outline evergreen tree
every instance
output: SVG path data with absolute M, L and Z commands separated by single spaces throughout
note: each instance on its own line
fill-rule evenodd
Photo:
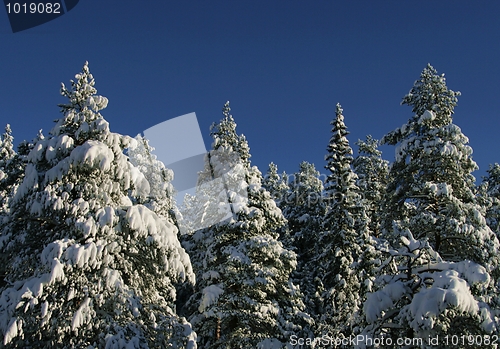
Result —
M 8 201 L 12 193 L 12 182 L 13 178 L 12 169 L 12 161 L 16 154 L 13 148 L 13 141 L 12 132 L 9 124 L 7 124 L 5 128 L 5 132 L 0 139 L 0 212 L 2 216 L 6 212 L 7 208 Z M 2 218 L 0 215 L 0 221 Z
M 139 135 L 137 135 L 135 145 L 126 150 L 132 164 L 140 170 L 147 180 L 150 186 L 150 191 L 147 200 L 144 204 L 158 215 L 166 219 L 173 219 L 174 201 L 175 192 L 171 182 L 174 177 L 173 171 L 166 168 L 164 164 L 158 159 L 154 153 L 154 148 L 150 146 L 148 140 Z
M 267 172 L 263 180 L 262 186 L 271 194 L 271 196 L 275 201 L 278 207 L 282 209 L 286 206 L 285 197 L 286 194 L 289 189 L 288 180 L 288 176 L 284 171 L 282 175 L 278 175 L 278 169 L 277 165 L 272 162 L 269 165 Z
M 500 237 L 500 165 L 496 163 L 494 165 L 490 165 L 490 167 L 487 171 L 488 175 L 483 179 L 483 184 L 486 185 L 486 192 L 484 196 L 488 201 L 488 205 L 486 213 L 486 221 L 489 227 Z
M 300 171 L 294 174 L 293 179 L 290 183 L 288 192 L 285 195 L 285 204 L 282 210 L 288 224 L 293 241 L 292 245 L 301 259 L 305 253 L 311 254 L 307 252 L 315 238 L 312 234 L 321 230 L 322 222 L 326 208 L 322 197 L 323 189 L 323 183 L 319 177 L 320 173 L 315 168 L 314 164 L 303 161 L 300 165 Z
M 320 178 L 320 173 L 316 170 L 314 165 L 307 162 L 303 161 L 298 172 L 289 177 L 289 189 L 283 195 L 282 205 L 283 214 L 287 220 L 286 233 L 280 238 L 286 247 L 294 251 L 297 255 L 297 267 L 293 274 L 293 282 L 298 284 L 304 296 L 304 302 L 306 305 L 306 312 L 313 314 L 318 307 L 316 293 L 315 283 L 311 273 L 310 266 L 311 260 L 317 256 L 318 250 L 317 240 L 321 231 L 323 222 L 326 212 L 326 206 L 323 200 L 323 183 Z
M 289 245 L 296 253 L 301 268 L 306 261 L 311 259 L 316 253 L 314 249 L 318 233 L 321 229 L 326 210 L 325 204 L 322 197 L 323 191 L 323 183 L 319 177 L 320 173 L 316 170 L 314 165 L 304 161 L 300 165 L 300 170 L 291 177 L 292 179 L 289 184 L 289 189 L 285 194 L 284 204 L 282 210 L 284 215 L 288 222 L 288 227 L 290 238 Z M 298 281 L 303 279 L 298 273 L 296 276 Z
M 428 239 L 432 248 L 444 258 L 451 261 L 458 261 L 469 259 L 486 267 L 490 270 L 497 267 L 498 240 L 487 225 L 481 210 L 475 199 L 474 177 L 471 173 L 478 168 L 472 157 L 472 150 L 459 127 L 452 123 L 452 116 L 459 93 L 449 90 L 446 85 L 444 75 L 439 75 L 433 67 L 428 65 L 423 71 L 411 90 L 403 99 L 402 103 L 411 106 L 414 114 L 406 124 L 385 136 L 382 142 L 393 145 L 397 145 L 395 161 L 391 168 L 386 198 L 384 226 L 390 236 L 393 221 L 399 221 L 414 234 L 417 240 Z M 393 241 L 398 241 L 397 236 L 392 236 Z
M 388 186 L 384 202 L 384 231 L 394 249 L 389 252 L 393 267 L 389 274 L 382 272 L 378 280 L 382 282 L 382 289 L 377 291 L 369 303 L 383 312 L 374 312 L 365 306 L 367 320 L 378 322 L 377 328 L 393 338 L 403 334 L 409 337 L 433 335 L 458 335 L 490 332 L 496 330 L 496 321 L 491 310 L 498 303 L 495 283 L 498 273 L 498 240 L 486 223 L 481 196 L 477 198 L 472 173 L 477 167 L 471 156 L 472 151 L 459 127 L 452 123 L 452 116 L 459 93 L 449 90 L 446 85 L 444 75 L 439 75 L 433 67 L 428 65 L 401 104 L 410 105 L 415 114 L 406 124 L 385 136 L 382 142 L 397 146 L 395 162 L 391 166 Z M 422 303 L 426 297 L 432 297 L 431 301 Z
M 25 169 L 27 162 L 27 157 L 29 153 L 33 148 L 35 143 L 39 140 L 39 136 L 43 137 L 41 130 L 33 142 L 22 141 L 18 146 L 16 153 L 13 149 L 13 139 L 9 125 L 7 125 L 5 133 L 3 137 L 6 141 L 1 144 L 2 159 L 0 161 L 0 190 L 0 233 L 3 232 L 8 224 L 10 212 L 10 202 L 14 196 L 18 187 L 23 182 Z M 6 286 L 6 282 L 4 279 L 6 275 L 6 269 L 9 263 L 9 258 L 7 254 L 0 253 L 0 287 Z M 0 234 L 0 236 L 0 249 L 5 240 Z
M 69 103 L 60 105 L 63 116 L 58 119 L 48 138 L 39 138 L 27 157 L 27 163 L 23 180 L 10 204 L 11 212 L 7 225 L 3 229 L 1 253 L 7 257 L 7 285 L 0 296 L 0 336 L 5 347 L 68 348 L 137 348 L 196 347 L 195 336 L 187 322 L 175 314 L 175 289 L 172 282 L 184 279 L 194 281 L 189 259 L 176 237 L 177 230 L 171 222 L 163 220 L 145 206 L 135 202 L 145 201 L 149 192 L 149 184 L 139 170 L 128 161 L 124 149 L 135 142 L 132 138 L 110 132 L 108 123 L 99 112 L 107 106 L 107 98 L 97 95 L 87 62 L 69 89 L 62 85 L 61 94 L 69 99 Z
M 381 158 L 381 152 L 378 148 L 378 141 L 368 134 L 366 141 L 358 140 L 358 156 L 354 159 L 353 164 L 354 171 L 358 177 L 357 184 L 364 199 L 365 210 L 370 220 L 369 229 L 375 236 L 379 236 L 381 229 L 381 219 L 382 202 L 388 182 L 389 167 L 387 161 Z
M 364 313 L 367 324 L 362 333 L 361 340 L 355 344 L 357 348 L 380 347 L 388 347 L 395 346 L 398 340 L 405 339 L 407 347 L 430 348 L 457 348 L 456 338 L 467 338 L 466 342 L 457 343 L 459 347 L 476 348 L 484 348 L 484 342 L 475 339 L 479 337 L 484 338 L 498 330 L 498 325 L 492 310 L 485 301 L 488 298 L 476 291 L 492 287 L 494 282 L 484 267 L 471 261 L 449 262 L 444 260 L 429 244 L 427 240 L 416 240 L 410 231 L 402 229 L 398 221 L 392 228 L 397 232 L 401 242 L 400 247 L 396 249 L 386 242 L 381 249 L 386 257 L 380 269 L 380 273 L 375 282 L 377 291 L 368 294 L 364 307 Z M 375 340 L 386 345 L 370 345 Z M 403 347 L 400 342 L 397 347 Z
M 268 191 L 278 207 L 281 209 L 284 214 L 283 209 L 284 210 L 291 205 L 287 201 L 290 189 L 290 179 L 294 175 L 290 176 L 284 172 L 280 175 L 278 173 L 278 168 L 274 163 L 270 163 L 267 173 L 263 180 L 262 186 Z M 288 224 L 288 219 L 287 223 L 283 226 L 277 229 L 279 239 L 287 249 L 294 250 L 293 237 Z
M 191 255 L 197 278 L 195 293 L 185 306 L 191 314 L 190 320 L 198 335 L 201 348 L 281 348 L 292 333 L 300 330 L 300 321 L 306 321 L 308 316 L 302 315 L 303 305 L 300 298 L 300 291 L 288 280 L 296 264 L 295 254 L 285 249 L 278 240 L 277 229 L 285 224 L 285 219 L 268 192 L 262 186 L 262 176 L 256 167 L 250 167 L 248 145 L 244 137 L 236 135 L 236 125 L 229 111 L 229 103 L 223 107 L 223 120 L 218 124 L 212 126 L 213 147 L 206 158 L 206 169 L 200 176 L 198 188 L 204 183 L 207 187 L 218 179 L 223 179 L 224 187 L 214 185 L 209 205 L 218 207 L 227 197 L 232 215 L 227 219 L 185 237 L 184 244 Z
M 329 202 L 328 210 L 325 217 L 324 231 L 317 237 L 316 246 L 317 255 L 306 266 L 317 286 L 320 307 L 316 310 L 315 314 L 318 320 L 318 335 L 323 336 L 327 334 L 336 338 L 348 337 L 356 333 L 355 320 L 358 315 L 374 274 L 373 269 L 377 262 L 374 242 L 369 233 L 367 224 L 368 220 L 356 182 L 357 177 L 351 169 L 352 156 L 352 150 L 346 137 L 348 133 L 344 120 L 342 107 L 337 103 L 336 117 L 332 122 L 332 137 L 328 146 L 327 163 L 326 168 L 330 171 L 325 184 L 325 195 Z

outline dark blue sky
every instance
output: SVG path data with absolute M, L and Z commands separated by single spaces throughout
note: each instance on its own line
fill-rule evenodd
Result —
M 0 12 L 0 124 L 11 123 L 16 141 L 34 138 L 39 128 L 46 134 L 60 114 L 57 104 L 65 101 L 59 94 L 60 82 L 68 83 L 88 59 L 99 94 L 109 97 L 109 106 L 102 113 L 114 131 L 132 136 L 165 120 L 191 112 L 196 112 L 206 143 L 210 147 L 209 125 L 221 119 L 221 109 L 226 99 L 231 101 L 232 113 L 238 124 L 238 131 L 246 135 L 250 145 L 253 163 L 265 173 L 269 161 L 277 162 L 280 171 L 295 172 L 301 160 L 313 161 L 322 172 L 336 102 L 342 103 L 351 144 L 368 134 L 378 138 L 406 122 L 411 116 L 411 108 L 399 104 L 428 62 L 446 75 L 449 88 L 462 92 L 454 119 L 468 137 L 474 150 L 474 158 L 481 168 L 476 177 L 484 175 L 489 163 L 500 162 L 498 132 L 500 124 L 498 110 L 500 90 L 500 2 L 496 1 L 271 1 L 110 1 L 82 0 L 71 12 L 47 24 L 12 35 L 5 10 Z M 383 147 L 384 158 L 393 160 L 394 147 Z

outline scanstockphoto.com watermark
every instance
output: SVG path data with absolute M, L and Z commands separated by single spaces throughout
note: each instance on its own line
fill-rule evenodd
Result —
M 406 338 L 374 337 L 360 334 L 361 335 L 352 336 L 341 338 L 336 338 L 326 335 L 314 338 L 305 338 L 294 335 L 290 336 L 289 342 L 292 346 L 304 348 L 310 347 L 319 348 L 323 347 L 328 348 L 350 347 L 354 348 L 359 347 L 359 348 L 400 347 L 434 347 L 439 348 L 443 346 L 454 346 L 458 347 L 471 346 L 480 346 L 496 348 L 499 344 L 499 335 L 456 335 L 432 336 L 425 338 L 418 337 L 410 338 Z
M 310 207 L 316 204 L 325 203 L 332 205 L 340 204 L 346 200 L 345 193 L 328 190 L 324 190 L 320 192 L 310 191 L 301 191 L 300 189 L 293 191 L 286 190 L 276 191 L 271 193 L 272 197 L 275 201 L 287 204 L 300 205 Z M 314 178 L 317 180 L 325 187 L 328 182 L 335 183 L 341 187 L 345 187 L 354 183 L 361 189 L 355 193 L 363 200 L 374 196 L 376 193 L 366 188 L 370 188 L 370 183 L 361 178 L 353 178 L 351 174 L 347 173 L 345 176 L 332 177 L 332 175 L 320 174 Z M 302 186 L 301 179 L 294 174 L 286 174 L 286 177 L 280 179 L 288 188 L 298 188 Z M 269 174 L 264 175 L 264 182 L 267 182 L 269 178 Z

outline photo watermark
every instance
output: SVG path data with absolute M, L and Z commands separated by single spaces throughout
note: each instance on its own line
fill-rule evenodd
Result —
M 171 183 L 177 192 L 175 199 L 178 205 L 177 218 L 181 235 L 190 232 L 209 227 L 234 217 L 248 201 L 244 169 L 239 158 L 228 154 L 213 152 L 207 152 L 196 116 L 194 112 L 162 122 L 142 132 L 144 136 L 155 150 L 154 153 L 157 159 L 163 162 L 167 168 L 174 172 L 174 178 Z M 190 212 L 194 204 L 196 208 L 203 208 L 203 212 Z M 199 174 L 205 172 L 205 180 L 200 182 Z M 184 202 L 187 194 L 189 202 Z

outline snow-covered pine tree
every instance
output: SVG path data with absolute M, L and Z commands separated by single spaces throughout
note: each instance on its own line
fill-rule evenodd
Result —
M 2 161 L 0 160 L 1 175 L 0 186 L 1 205 L 0 212 L 0 235 L 8 223 L 10 211 L 9 202 L 13 198 L 18 187 L 22 182 L 24 178 L 25 169 L 27 162 L 27 157 L 37 141 L 43 139 L 43 135 L 40 129 L 36 138 L 31 142 L 24 141 L 20 142 L 17 148 L 17 153 L 13 149 L 13 139 L 9 125 L 7 125 L 6 130 L 3 137 L 6 141 L 1 144 Z M 4 278 L 6 275 L 5 271 L 9 264 L 8 255 L 0 253 L 0 284 L 2 287 L 6 285 Z M 0 248 L 2 243 L 0 241 Z
M 262 185 L 270 194 L 276 204 L 282 211 L 288 207 L 289 205 L 286 200 L 290 190 L 290 179 L 294 175 L 290 176 L 284 172 L 279 176 L 277 165 L 271 162 L 265 177 L 263 178 Z M 293 238 L 287 223 L 283 226 L 277 229 L 277 232 L 279 236 L 279 241 L 281 241 L 286 249 L 294 250 L 293 243 Z
M 11 173 L 12 171 L 12 160 L 16 154 L 13 147 L 13 141 L 12 132 L 9 124 L 7 124 L 5 128 L 5 132 L 0 139 L 0 223 L 2 219 L 2 215 L 7 212 L 7 207 L 8 201 L 12 193 L 13 177 L 15 176 Z
M 486 185 L 486 191 L 485 195 L 488 201 L 488 205 L 486 213 L 486 221 L 488 225 L 497 235 L 497 237 L 500 237 L 500 165 L 496 163 L 491 165 L 487 171 L 488 175 L 483 178 L 483 184 Z
M 69 89 L 62 85 L 61 94 L 69 100 L 67 104 L 60 105 L 63 116 L 57 121 L 48 138 L 38 140 L 28 156 L 24 179 L 10 204 L 11 212 L 8 223 L 2 233 L 1 253 L 8 256 L 6 280 L 9 284 L 0 295 L 0 337 L 5 347 L 68 348 L 139 348 L 196 348 L 194 336 L 187 322 L 174 313 L 175 289 L 171 282 L 183 279 L 194 281 L 189 258 L 177 239 L 175 225 L 161 219 L 144 205 L 132 203 L 146 198 L 149 192 L 149 184 L 139 170 L 132 165 L 123 150 L 135 142 L 132 138 L 110 132 L 108 123 L 99 112 L 107 106 L 107 98 L 96 95 L 93 78 L 86 62 L 82 72 L 76 75 Z
M 406 124 L 384 136 L 382 143 L 397 145 L 395 162 L 391 165 L 390 178 L 385 201 L 384 227 L 390 236 L 393 221 L 399 221 L 414 234 L 417 240 L 428 238 L 431 247 L 445 259 L 452 261 L 471 260 L 484 266 L 489 270 L 497 268 L 499 247 L 498 239 L 488 226 L 479 206 L 475 200 L 475 188 L 472 172 L 478 168 L 472 157 L 472 150 L 460 128 L 452 123 L 452 117 L 459 93 L 452 91 L 446 86 L 444 74 L 440 76 L 432 66 L 428 64 L 408 94 L 404 97 L 402 103 L 411 106 L 414 114 Z M 400 239 L 396 236 L 392 236 L 393 242 Z
M 482 334 L 496 330 L 496 320 L 489 310 L 497 304 L 495 284 L 498 272 L 498 240 L 486 223 L 483 206 L 478 204 L 472 173 L 477 167 L 471 156 L 472 151 L 459 127 L 452 123 L 452 115 L 459 93 L 449 90 L 446 85 L 444 75 L 439 75 L 433 67 L 428 65 L 401 104 L 409 104 L 415 114 L 406 124 L 384 136 L 383 143 L 397 145 L 395 162 L 391 166 L 388 188 L 384 202 L 384 232 L 392 245 L 393 252 L 388 252 L 393 264 L 392 272 L 382 272 L 379 280 L 388 285 L 376 292 L 369 303 L 377 305 L 384 312 L 372 311 L 365 307 L 367 320 L 379 322 L 375 326 L 394 337 L 404 334 L 410 337 L 433 335 L 455 335 Z
M 352 170 L 352 150 L 346 137 L 348 132 L 344 122 L 343 109 L 337 103 L 335 119 L 331 122 L 333 126 L 331 139 L 327 148 L 328 152 L 325 158 L 327 162 L 326 169 L 330 171 L 325 183 L 325 197 L 328 201 L 328 208 L 325 218 L 324 231 L 320 233 L 317 239 L 315 248 L 317 255 L 309 261 L 305 269 L 309 271 L 316 285 L 321 307 L 315 311 L 318 324 L 318 336 L 330 335 L 336 338 L 347 337 L 357 332 L 354 327 L 355 320 L 359 313 L 373 277 L 373 263 L 377 262 L 375 255 L 374 242 L 368 231 L 368 220 L 356 182 L 357 177 Z
M 370 220 L 369 229 L 374 236 L 379 236 L 381 229 L 381 219 L 382 202 L 387 185 L 389 170 L 388 161 L 381 158 L 382 153 L 378 148 L 378 140 L 374 139 L 371 135 L 368 135 L 365 141 L 360 140 L 356 143 L 358 146 L 358 155 L 353 161 L 353 168 L 358 177 L 356 183 L 359 188 L 364 199 L 365 210 Z
M 312 314 L 318 308 L 315 285 L 313 276 L 308 268 L 310 267 L 309 262 L 317 255 L 318 251 L 317 239 L 321 230 L 326 211 L 326 206 L 323 200 L 323 183 L 320 178 L 320 172 L 316 170 L 314 164 L 303 161 L 299 166 L 299 171 L 289 177 L 288 190 L 283 192 L 282 207 L 283 214 L 287 220 L 286 232 L 280 239 L 286 247 L 294 251 L 297 255 L 297 267 L 293 274 L 293 282 L 299 286 L 304 296 L 304 302 L 306 305 L 306 312 Z
M 127 148 L 127 154 L 132 164 L 140 170 L 147 180 L 150 186 L 150 191 L 147 200 L 144 204 L 162 218 L 169 220 L 173 220 L 174 198 L 175 194 L 174 189 L 171 183 L 174 177 L 173 171 L 166 168 L 164 164 L 158 159 L 154 153 L 154 148 L 150 146 L 148 140 L 140 135 L 136 135 L 134 147 Z
M 284 171 L 282 175 L 278 174 L 278 169 L 277 165 L 272 162 L 269 165 L 266 175 L 264 176 L 262 185 L 266 190 L 270 192 L 271 196 L 275 201 L 278 207 L 282 209 L 285 205 L 285 194 L 289 189 L 288 180 L 288 176 Z
M 400 227 L 399 222 L 395 222 L 393 229 L 400 238 L 401 244 L 396 250 L 386 242 L 382 249 L 386 257 L 375 283 L 377 290 L 368 294 L 364 307 L 364 312 L 368 325 L 364 328 L 360 341 L 356 343 L 358 348 L 378 348 L 395 347 L 398 340 L 405 339 L 406 343 L 398 343 L 399 348 L 454 348 L 458 347 L 477 348 L 485 348 L 484 338 L 491 341 L 490 333 L 497 333 L 498 325 L 492 310 L 485 301 L 488 297 L 477 290 L 490 288 L 494 282 L 485 267 L 471 261 L 449 262 L 444 260 L 433 249 L 426 240 L 416 240 L 410 231 Z M 457 338 L 466 339 L 458 344 Z M 370 345 L 374 342 L 380 345 Z
M 192 258 L 193 266 L 197 276 L 196 292 L 185 307 L 191 314 L 190 320 L 198 335 L 200 348 L 283 348 L 290 335 L 301 330 L 301 324 L 309 318 L 302 312 L 304 307 L 300 298 L 300 291 L 288 280 L 296 264 L 295 254 L 285 249 L 278 240 L 277 229 L 285 224 L 285 219 L 268 192 L 262 186 L 262 176 L 258 169 L 250 166 L 248 145 L 244 137 L 237 135 L 235 122 L 230 114 L 229 102 L 223 107 L 223 120 L 218 124 L 212 126 L 211 132 L 214 142 L 208 155 L 205 170 L 200 176 L 199 187 L 203 184 L 207 185 L 217 179 L 223 179 L 225 186 L 214 189 L 209 206 L 217 207 L 229 201 L 232 214 L 229 218 L 185 237 L 185 245 Z
M 292 244 L 299 259 L 315 253 L 310 250 L 311 244 L 317 238 L 313 235 L 321 230 L 323 220 L 326 210 L 325 203 L 322 198 L 323 190 L 323 184 L 320 178 L 320 173 L 315 168 L 314 164 L 303 161 L 300 165 L 299 171 L 293 175 L 293 179 L 289 184 L 289 189 L 284 199 L 284 204 L 282 210 L 284 215 L 288 222 L 288 226 L 293 240 Z
M 14 160 L 18 156 L 13 148 L 13 141 L 12 132 L 9 124 L 6 124 L 5 132 L 0 139 L 0 232 L 2 231 L 9 214 L 9 202 L 13 195 L 15 188 L 19 181 L 18 179 L 20 171 L 16 165 L 18 162 Z M 5 286 L 5 271 L 6 263 L 5 256 L 0 254 L 0 291 L 3 286 Z

